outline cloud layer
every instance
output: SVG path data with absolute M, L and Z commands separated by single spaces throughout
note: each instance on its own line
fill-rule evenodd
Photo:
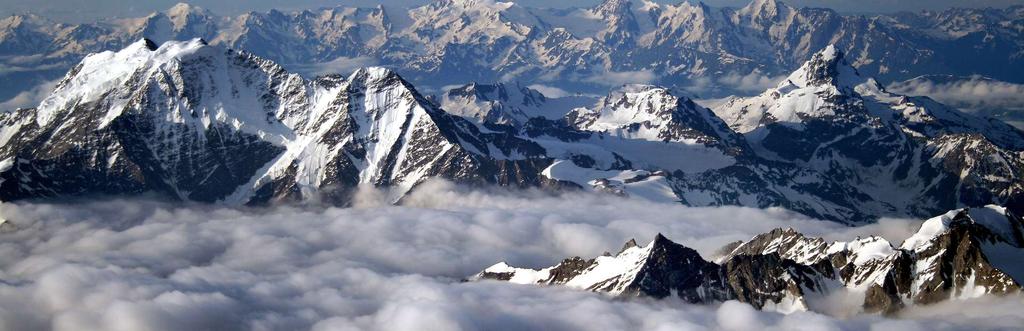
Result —
M 411 195 L 405 207 L 386 206 L 377 199 L 387 194 L 368 190 L 360 195 L 359 208 L 276 207 L 253 210 L 118 199 L 69 204 L 23 203 L 3 205 L 0 214 L 18 224 L 18 231 L 0 234 L 0 330 L 181 330 L 185 329 L 324 330 L 431 330 L 598 330 L 621 329 L 667 330 L 740 329 L 792 329 L 796 326 L 824 330 L 999 328 L 1024 322 L 1018 297 L 985 303 L 994 309 L 965 311 L 954 317 L 931 310 L 914 311 L 914 319 L 892 320 L 870 315 L 840 320 L 811 312 L 784 316 L 756 311 L 744 304 L 732 302 L 717 306 L 693 306 L 674 300 L 611 300 L 595 293 L 490 282 L 462 283 L 458 280 L 500 260 L 531 266 L 549 265 L 569 255 L 591 256 L 616 248 L 631 236 L 645 242 L 659 231 L 706 254 L 722 244 L 779 226 L 791 226 L 809 233 L 845 237 L 873 229 L 852 229 L 800 217 L 786 211 L 737 208 L 692 208 L 580 194 L 554 196 L 537 192 L 472 191 L 442 183 L 433 183 Z M 888 220 L 889 236 L 902 237 L 912 221 Z
M 889 89 L 902 94 L 928 96 L 940 102 L 969 110 L 975 110 L 989 108 L 997 108 L 1024 112 L 1024 85 L 988 79 L 978 76 L 973 76 L 961 79 L 937 82 L 925 79 L 916 79 L 892 84 Z
M 22 91 L 10 99 L 0 102 L 0 111 L 4 111 L 15 110 L 19 108 L 28 108 L 38 106 L 41 101 L 52 92 L 60 80 L 55 80 L 44 82 L 28 90 Z
M 695 78 L 685 89 L 702 94 L 707 94 L 718 97 L 731 94 L 736 94 L 745 96 L 750 95 L 756 95 L 770 88 L 776 87 L 779 83 L 785 79 L 786 75 L 770 76 L 756 69 L 746 74 L 732 72 L 727 74 L 721 75 L 716 78 L 708 77 Z
M 297 72 L 310 78 L 320 75 L 329 74 L 334 74 L 347 75 L 358 69 L 366 67 L 375 66 L 379 65 L 379 60 L 375 58 L 366 56 L 360 56 L 356 57 L 338 57 L 331 61 L 311 64 L 296 64 L 288 65 L 287 68 Z

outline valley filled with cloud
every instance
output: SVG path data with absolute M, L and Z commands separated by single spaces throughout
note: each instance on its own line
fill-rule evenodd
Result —
M 310 205 L 243 208 L 162 202 L 152 199 L 107 198 L 69 203 L 21 202 L 3 204 L 0 211 L 16 228 L 0 235 L 0 329 L 112 330 L 289 329 L 340 330 L 605 330 L 609 329 L 704 330 L 796 329 L 807 330 L 904 330 L 1007 329 L 1024 324 L 1018 296 L 908 308 L 895 318 L 868 315 L 833 316 L 805 311 L 788 315 L 758 311 L 744 303 L 731 301 L 718 305 L 691 305 L 677 299 L 614 299 L 599 293 L 494 282 L 462 282 L 467 277 L 498 260 L 525 266 L 545 266 L 571 255 L 592 256 L 617 249 L 630 237 L 646 243 L 658 232 L 707 256 L 723 244 L 778 227 L 793 227 L 807 234 L 840 240 L 877 232 L 898 243 L 917 229 L 920 221 L 888 219 L 857 229 L 810 219 L 779 209 L 762 210 L 736 207 L 699 208 L 623 199 L 609 195 L 473 189 L 432 181 L 405 198 L 399 207 L 382 200 L 389 194 L 371 189 L 361 190 L 353 209 Z

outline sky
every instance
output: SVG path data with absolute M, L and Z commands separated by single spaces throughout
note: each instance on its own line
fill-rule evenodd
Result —
M 108 17 L 133 17 L 168 8 L 180 0 L 45 0 L 0 0 L 0 15 L 5 16 L 17 13 L 35 13 L 65 21 L 85 21 Z M 849 13 L 888 12 L 907 10 L 938 9 L 953 7 L 1001 7 L 1024 4 L 1024 0 L 863 0 L 856 1 L 835 0 L 790 0 L 786 2 L 798 6 L 826 7 Z M 379 3 L 400 6 L 413 6 L 426 3 L 430 0 L 390 0 L 380 1 L 358 0 L 260 0 L 238 1 L 208 0 L 190 0 L 189 2 L 222 14 L 236 14 L 252 10 L 263 11 L 274 8 L 281 9 L 293 9 L 314 8 L 339 5 L 354 6 L 373 6 Z M 524 0 L 518 2 L 524 5 L 538 7 L 592 6 L 601 0 L 565 0 L 559 1 L 537 0 Z M 743 6 L 748 0 L 705 0 L 704 2 L 712 6 Z M 659 2 L 679 2 L 659 0 Z

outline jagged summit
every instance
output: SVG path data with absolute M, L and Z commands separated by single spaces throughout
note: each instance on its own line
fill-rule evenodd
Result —
M 659 234 L 651 242 L 644 246 L 636 246 L 632 239 L 616 256 L 604 255 L 588 261 L 578 257 L 570 258 L 555 266 L 542 269 L 525 269 L 512 267 L 504 263 L 497 263 L 469 279 L 474 280 L 493 279 L 522 284 L 564 285 L 573 288 L 606 293 L 627 297 L 640 296 L 666 297 L 672 295 L 677 295 L 690 302 L 708 302 L 726 299 L 726 292 L 718 287 L 722 286 L 716 266 L 700 258 L 696 251 L 676 243 Z M 699 276 L 682 275 L 679 270 L 684 270 Z
M 639 246 L 638 245 L 635 239 L 636 238 L 632 238 L 626 242 L 621 249 L 620 249 L 618 254 L 620 254 L 624 251 L 631 248 Z
M 175 17 L 184 17 L 185 15 L 196 14 L 208 15 L 210 12 L 204 8 L 199 6 L 193 5 L 189 3 L 183 2 L 179 2 L 167 9 L 165 12 L 168 16 Z
M 848 90 L 867 81 L 846 59 L 845 54 L 832 43 L 820 51 L 816 53 L 798 69 L 793 72 L 777 89 L 787 89 L 787 83 L 799 88 L 830 85 L 843 90 Z
M 447 90 L 441 97 L 441 105 L 447 112 L 475 120 L 481 123 L 507 125 L 515 127 L 520 127 L 534 117 L 561 117 L 553 113 L 560 111 L 563 115 L 566 110 L 553 109 L 548 103 L 548 98 L 541 93 L 537 91 L 521 85 L 517 82 L 513 83 L 507 83 L 484 84 L 475 82 Z
M 43 128 L 65 111 L 72 110 L 75 105 L 95 102 L 103 98 L 107 99 L 105 115 L 101 127 L 111 121 L 128 107 L 134 93 L 138 92 L 125 85 L 135 83 L 130 80 L 162 79 L 161 75 L 170 72 L 187 76 L 199 73 L 190 70 L 207 70 L 216 71 L 230 66 L 226 49 L 219 46 L 211 46 L 199 37 L 186 41 L 171 41 L 158 46 L 152 40 L 143 38 L 117 52 L 105 52 L 92 55 L 83 60 L 81 64 L 61 81 L 54 92 L 44 99 L 38 108 L 37 124 Z M 201 91 L 193 92 L 206 94 L 217 92 L 212 90 Z M 198 101 L 197 95 L 192 95 L 192 101 Z M 111 94 L 112 89 L 120 93 Z M 229 79 L 225 75 L 219 78 Z M 239 119 L 246 117 L 233 117 Z
M 600 3 L 593 8 L 594 12 L 602 14 L 602 17 L 606 17 L 627 12 L 632 5 L 632 1 L 628 0 L 605 0 Z
M 739 9 L 740 12 L 756 17 L 775 17 L 791 9 L 789 5 L 781 1 L 775 0 L 752 0 L 746 5 Z
M 990 231 L 996 241 L 1003 242 L 1016 247 L 1024 247 L 1024 223 L 1021 223 L 1021 218 L 1016 216 L 1005 208 L 1000 206 L 991 205 L 981 208 L 969 208 L 954 210 L 942 215 L 927 220 L 916 234 L 908 239 L 901 245 L 902 249 L 913 251 L 921 251 L 928 247 L 937 237 L 956 228 L 978 225 Z
M 684 141 L 707 145 L 732 146 L 738 143 L 737 139 L 719 118 L 706 108 L 696 104 L 693 100 L 678 91 L 663 87 L 641 84 L 627 84 L 610 92 L 593 107 L 576 109 L 567 117 L 572 125 L 581 129 L 606 133 L 627 138 L 655 141 Z
M 792 229 L 777 229 L 740 244 L 730 244 L 731 252 L 713 263 L 705 261 L 693 251 L 660 235 L 645 247 L 626 246 L 616 257 L 604 256 L 585 261 L 578 257 L 567 259 L 557 266 L 543 269 L 522 269 L 499 263 L 470 278 L 474 280 L 494 279 L 522 284 L 561 285 L 623 297 L 644 296 L 659 298 L 675 296 L 692 303 L 710 303 L 732 300 L 746 302 L 758 308 L 786 313 L 822 309 L 816 299 L 840 291 L 864 293 L 862 311 L 870 313 L 895 313 L 906 305 L 929 304 L 948 299 L 1017 293 L 1021 288 L 1021 274 L 1014 261 L 1024 258 L 1024 245 L 1014 239 L 990 234 L 1008 231 L 1006 224 L 1012 224 L 1017 237 L 1021 232 L 1022 219 L 997 206 L 960 209 L 928 221 L 900 248 L 896 248 L 883 238 L 875 236 L 827 244 L 820 238 L 809 238 Z M 622 285 L 624 280 L 630 282 L 624 287 L 606 284 Z M 552 277 L 556 269 L 560 277 Z
M 512 137 L 496 142 L 469 123 L 431 106 L 408 82 L 389 69 L 377 66 L 357 70 L 345 79 L 322 79 L 311 83 L 271 62 L 246 53 L 206 44 L 199 38 L 186 41 L 167 42 L 153 49 L 154 42 L 142 39 L 120 51 L 94 54 L 81 62 L 37 108 L 13 113 L 4 127 L 3 158 L 24 160 L 1 174 L 18 180 L 3 180 L 4 201 L 21 194 L 50 196 L 154 191 L 184 200 L 219 201 L 236 204 L 308 199 L 324 187 L 338 187 L 326 195 L 340 205 L 350 201 L 348 194 L 360 183 L 398 188 L 397 198 L 428 177 L 441 175 L 472 181 L 502 180 L 502 175 L 483 176 L 478 169 L 496 168 L 495 159 L 508 160 L 510 154 L 522 157 L 538 154 L 538 147 Z M 38 169 L 67 167 L 55 173 Z M 512 171 L 507 176 L 529 176 Z
M 386 82 L 402 78 L 394 71 L 390 68 L 375 66 L 367 67 L 358 68 L 349 75 L 348 81 L 357 81 L 380 82 Z
M 873 79 L 862 76 L 847 60 L 847 56 L 836 46 L 830 46 L 814 54 L 811 59 L 791 74 L 787 80 L 755 97 L 732 99 L 714 108 L 714 112 L 728 123 L 729 127 L 742 135 L 760 157 L 779 160 L 798 160 L 823 173 L 873 174 L 852 176 L 842 181 L 870 196 L 890 196 L 885 203 L 861 208 L 914 209 L 941 204 L 951 191 L 959 199 L 982 198 L 966 205 L 977 206 L 993 203 L 1017 206 L 1012 197 L 1024 192 L 1024 187 L 1015 184 L 1024 174 L 1018 165 L 1023 163 L 1018 152 L 1023 149 L 1024 133 L 1009 126 L 957 111 L 926 98 L 907 97 L 886 91 Z M 931 159 L 947 159 L 953 155 L 965 163 L 917 162 L 922 154 Z M 928 213 L 936 213 L 954 206 L 930 209 Z M 979 148 L 964 149 L 971 144 Z M 986 160 L 1007 160 L 992 163 Z

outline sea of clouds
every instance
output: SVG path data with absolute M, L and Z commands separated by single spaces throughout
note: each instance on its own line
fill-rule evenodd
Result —
M 793 227 L 808 234 L 841 240 L 877 232 L 897 242 L 915 230 L 918 220 L 886 220 L 871 226 L 850 228 L 810 219 L 782 210 L 762 210 L 736 207 L 694 208 L 579 193 L 556 195 L 531 191 L 471 190 L 436 181 L 421 188 L 397 207 L 384 203 L 387 193 L 363 189 L 354 208 L 294 206 L 235 208 L 118 198 L 58 203 L 6 203 L 0 206 L 0 215 L 15 223 L 17 230 L 0 233 L 0 330 L 530 330 L 870 330 L 1005 329 L 1024 325 L 1021 297 L 951 303 L 909 310 L 899 319 L 870 316 L 839 318 L 811 312 L 786 315 L 758 311 L 737 301 L 716 305 L 689 305 L 676 300 L 613 299 L 595 293 L 559 288 L 488 282 L 467 283 L 459 281 L 496 262 L 535 267 L 548 266 L 572 254 L 590 257 L 619 248 L 629 237 L 645 243 L 659 232 L 708 256 L 721 245 L 778 227 Z
M 959 109 L 966 112 L 999 119 L 1024 130 L 1024 84 L 1020 84 L 1000 81 L 978 76 L 963 77 L 934 80 L 926 78 L 919 78 L 891 84 L 887 87 L 891 91 L 902 94 L 928 96 L 942 103 Z

